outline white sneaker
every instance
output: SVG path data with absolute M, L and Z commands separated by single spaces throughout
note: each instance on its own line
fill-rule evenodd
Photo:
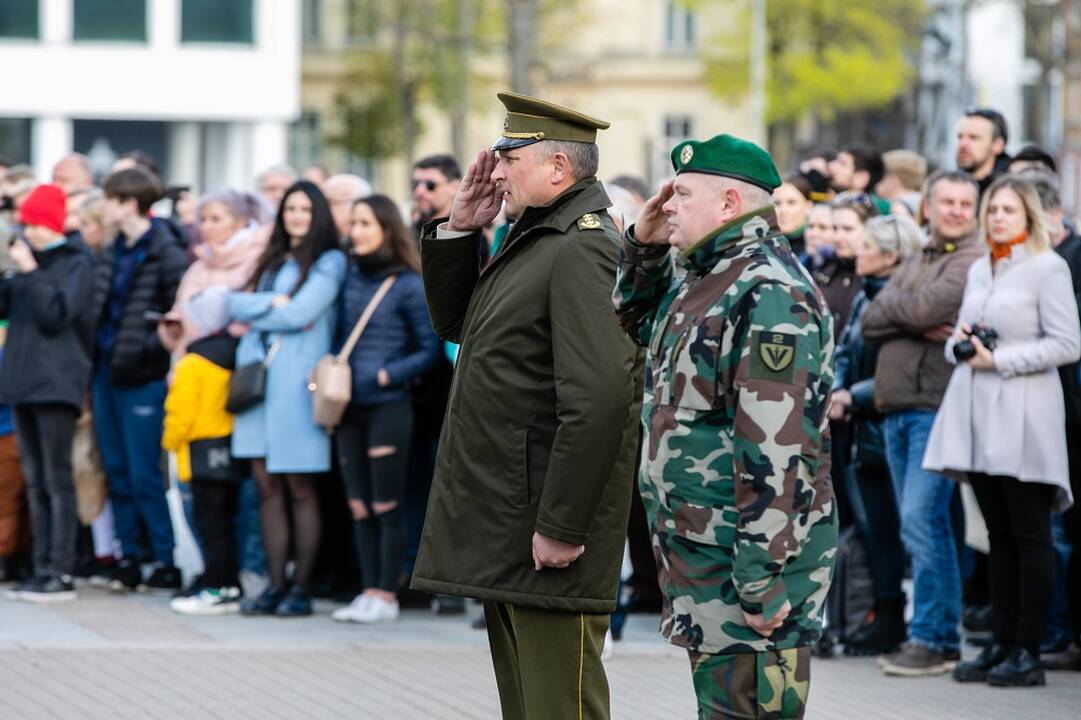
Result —
M 240 588 L 234 587 L 208 588 L 193 596 L 185 597 L 178 597 L 171 600 L 170 607 L 174 612 L 185 615 L 221 615 L 238 613 L 240 608 L 241 592 Z
M 331 615 L 332 619 L 339 622 L 363 622 L 362 618 L 366 615 L 368 606 L 371 596 L 365 595 L 357 595 L 349 605 L 334 610 Z
M 610 629 L 606 631 L 606 633 L 602 649 L 601 656 L 602 661 L 607 661 L 612 657 L 614 650 L 614 640 Z
M 357 619 L 357 622 L 368 624 L 373 624 L 398 621 L 400 613 L 400 607 L 397 600 L 389 602 L 384 600 L 377 596 L 371 596 L 368 602 L 366 610 L 363 616 Z

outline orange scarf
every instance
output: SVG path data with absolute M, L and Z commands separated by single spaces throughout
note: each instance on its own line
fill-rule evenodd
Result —
M 991 250 L 992 265 L 996 267 L 999 261 L 1010 257 L 1014 247 L 1023 243 L 1028 239 L 1027 230 L 1024 230 L 1016 237 L 1004 243 L 993 242 L 989 236 L 985 239 Z

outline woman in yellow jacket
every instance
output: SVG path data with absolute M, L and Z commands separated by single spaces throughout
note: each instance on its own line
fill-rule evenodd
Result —
M 173 599 L 170 606 L 177 613 L 195 615 L 214 615 L 238 612 L 241 595 L 238 573 L 235 524 L 242 475 L 238 472 L 229 450 L 234 417 L 225 410 L 229 380 L 233 370 L 237 341 L 224 333 L 200 339 L 189 346 L 188 351 L 176 364 L 172 383 L 165 404 L 165 416 L 162 447 L 176 454 L 178 477 L 181 482 L 190 482 L 193 498 L 195 526 L 201 540 L 205 569 L 202 581 L 203 589 L 198 594 Z

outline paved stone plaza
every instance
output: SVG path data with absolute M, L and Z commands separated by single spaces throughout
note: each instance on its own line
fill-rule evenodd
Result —
M 472 629 L 463 617 L 440 618 L 423 611 L 408 611 L 398 625 L 373 627 L 343 626 L 329 620 L 332 603 L 318 603 L 316 617 L 294 620 L 237 617 L 185 618 L 169 612 L 166 597 L 144 595 L 125 597 L 87 588 L 78 602 L 45 607 L 0 601 L 0 719 L 92 719 L 223 718 L 230 720 L 284 718 L 436 718 L 449 720 L 498 718 L 498 704 L 484 633 Z M 957 685 L 945 677 L 921 680 L 886 679 L 877 672 L 872 659 L 815 661 L 808 718 L 968 719 L 1014 718 L 1062 720 L 1077 716 L 1081 705 L 1081 673 L 1050 673 L 1045 690 L 1007 690 Z M 685 655 L 655 637 L 656 617 L 634 616 L 608 665 L 615 719 L 693 719 L 694 707 Z

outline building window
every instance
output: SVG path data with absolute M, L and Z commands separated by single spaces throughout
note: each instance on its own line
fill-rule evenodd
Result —
M 697 17 L 695 11 L 690 8 L 685 0 L 667 0 L 664 25 L 665 31 L 665 49 L 674 52 L 687 52 L 695 49 L 697 45 Z
M 37 39 L 39 35 L 39 4 L 37 0 L 0 0 L 0 38 L 7 39 Z
M 73 36 L 76 41 L 116 41 L 147 42 L 147 9 L 145 0 L 73 0 Z
M 691 117 L 687 115 L 671 115 L 664 118 L 664 135 L 665 139 L 668 143 L 668 147 L 672 147 L 677 144 L 693 136 L 693 122 Z
M 253 0 L 182 0 L 181 27 L 181 43 L 216 43 L 253 44 Z
M 290 162 L 294 167 L 299 168 L 322 162 L 323 158 L 323 141 L 321 123 L 319 113 L 312 111 L 304 111 L 296 122 L 292 125 L 290 133 Z
M 0 118 L 0 155 L 6 160 L 16 164 L 29 163 L 31 159 L 32 121 L 26 118 Z
M 372 0 L 349 0 L 348 5 L 348 12 L 347 35 L 350 44 L 363 44 L 371 42 L 376 35 L 379 23 L 379 16 L 376 3 Z
M 321 22 L 322 2 L 319 0 L 304 0 L 302 8 L 302 39 L 304 44 L 319 44 L 321 35 Z

